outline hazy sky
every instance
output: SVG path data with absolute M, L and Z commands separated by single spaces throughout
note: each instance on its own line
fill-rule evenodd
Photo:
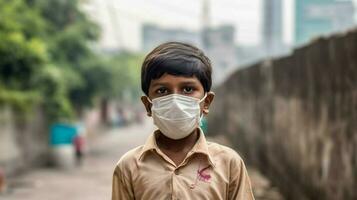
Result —
M 151 22 L 166 27 L 179 27 L 191 30 L 197 30 L 201 27 L 202 17 L 201 18 L 203 0 L 179 0 L 175 1 L 159 0 L 91 0 L 92 6 L 86 8 L 92 16 L 99 20 L 103 27 L 103 33 L 105 36 L 101 43 L 107 46 L 114 46 L 119 43 L 123 47 L 135 50 L 139 50 L 141 45 L 141 38 L 140 25 L 144 22 Z M 261 38 L 261 0 L 210 0 L 211 6 L 211 20 L 213 27 L 222 24 L 233 24 L 236 29 L 236 43 L 246 45 L 254 45 L 259 43 Z M 294 0 L 283 0 L 283 6 L 284 41 L 288 43 L 292 42 L 294 21 L 293 15 L 293 4 Z

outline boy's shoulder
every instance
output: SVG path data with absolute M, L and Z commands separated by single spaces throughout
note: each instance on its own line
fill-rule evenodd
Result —
M 243 162 L 242 158 L 241 157 L 238 152 L 230 147 L 214 142 L 207 141 L 207 145 L 209 153 L 213 158 L 215 160 L 219 160 L 225 162 Z
M 142 151 L 144 145 L 142 145 L 137 147 L 136 147 L 123 154 L 117 163 L 116 165 L 117 169 L 118 167 L 122 169 L 125 168 L 130 168 L 135 164 L 136 160 L 139 156 Z

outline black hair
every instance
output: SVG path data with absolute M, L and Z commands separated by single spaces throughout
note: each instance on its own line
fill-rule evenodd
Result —
M 159 78 L 166 73 L 172 75 L 180 76 L 191 77 L 195 76 L 201 83 L 205 91 L 206 92 L 210 91 L 212 83 L 211 75 L 212 71 L 211 62 L 208 57 L 204 55 L 203 51 L 194 46 L 185 43 L 177 42 L 168 42 L 160 45 L 154 49 L 146 56 L 141 69 L 141 84 L 142 90 L 147 96 L 151 81 L 151 80 Z

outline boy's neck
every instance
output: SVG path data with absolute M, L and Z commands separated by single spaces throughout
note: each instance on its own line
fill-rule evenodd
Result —
M 199 137 L 200 133 L 198 128 L 197 128 L 188 136 L 182 139 L 176 140 L 171 139 L 167 137 L 160 132 L 159 133 L 157 138 L 156 139 L 158 147 L 162 150 L 167 151 L 178 153 L 180 152 L 185 153 L 186 153 L 192 149 Z

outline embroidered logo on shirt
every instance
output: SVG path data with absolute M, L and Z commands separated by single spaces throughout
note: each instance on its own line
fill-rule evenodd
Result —
M 200 169 L 201 163 L 202 162 L 199 162 L 199 166 L 198 166 L 196 178 L 194 182 L 190 185 L 190 189 L 194 189 L 197 186 L 198 182 L 199 181 L 207 183 L 210 183 L 211 177 L 211 176 L 208 169 L 209 169 L 210 166 L 208 166 L 204 168 Z
M 205 182 L 209 182 L 211 178 L 211 177 L 208 171 L 209 166 L 206 167 L 200 170 L 197 170 L 197 174 L 198 180 Z

